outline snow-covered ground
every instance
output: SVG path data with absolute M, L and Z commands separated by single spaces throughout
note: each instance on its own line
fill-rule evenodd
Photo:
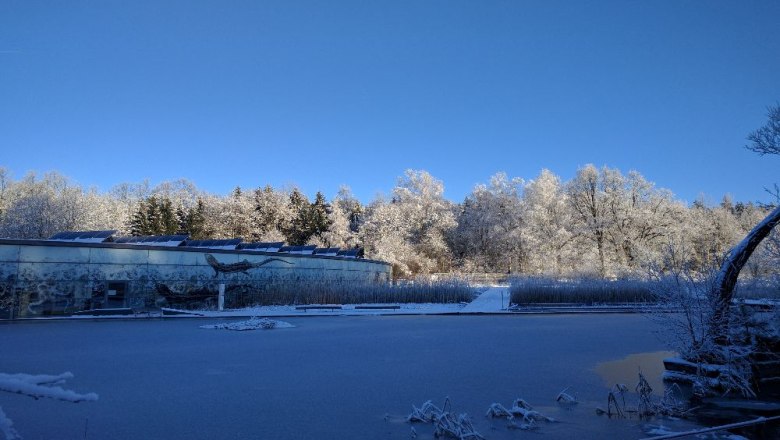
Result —
M 494 313 L 504 311 L 506 310 L 509 304 L 510 296 L 508 287 L 500 286 L 491 286 L 470 303 L 465 306 L 461 311 L 464 313 Z
M 33 374 L 72 371 L 68 387 L 77 392 L 95 392 L 101 399 L 77 404 L 0 393 L 0 404 L 20 434 L 29 439 L 257 439 L 322 439 L 409 438 L 411 426 L 404 421 L 413 406 L 430 399 L 440 406 L 448 396 L 455 411 L 471 414 L 475 428 L 489 439 L 516 439 L 536 434 L 548 438 L 642 438 L 644 422 L 596 417 L 594 408 L 606 405 L 608 388 L 593 368 L 605 361 L 625 358 L 628 354 L 660 351 L 664 347 L 652 334 L 654 324 L 639 314 L 627 315 L 362 316 L 285 318 L 294 327 L 240 332 L 206 330 L 199 327 L 216 322 L 212 319 L 15 322 L 0 324 L 0 372 Z M 557 420 L 531 433 L 506 430 L 506 419 L 487 419 L 484 415 L 493 402 L 510 402 L 522 397 L 538 411 Z M 565 387 L 581 401 L 577 406 L 559 406 L 554 399 Z M 693 426 L 685 422 L 664 420 L 663 425 L 676 432 Z M 420 439 L 433 439 L 430 425 L 414 425 Z
M 430 303 L 352 304 L 316 305 L 312 307 L 288 305 L 262 306 L 222 310 L 182 310 L 166 309 L 178 314 L 170 316 L 189 318 L 207 317 L 220 318 L 243 317 L 268 317 L 359 316 L 382 315 L 446 315 L 457 314 L 461 315 L 476 314 L 559 314 L 647 312 L 666 307 L 662 305 L 634 305 L 630 304 L 616 305 L 609 304 L 593 305 L 559 304 L 531 305 L 509 308 L 510 295 L 508 286 L 486 286 L 482 293 L 470 303 L 456 303 L 452 304 Z M 102 315 L 98 316 L 84 315 L 53 317 L 31 318 L 49 320 L 67 319 L 104 320 L 118 319 L 159 318 L 162 314 L 158 311 L 146 311 L 130 315 Z M 776 302 L 763 300 L 752 302 L 770 306 L 777 306 Z

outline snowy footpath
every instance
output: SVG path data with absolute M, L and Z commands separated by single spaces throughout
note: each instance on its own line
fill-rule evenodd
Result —
M 461 313 L 492 313 L 506 311 L 509 301 L 509 288 L 505 286 L 492 286 L 478 297 L 461 309 Z

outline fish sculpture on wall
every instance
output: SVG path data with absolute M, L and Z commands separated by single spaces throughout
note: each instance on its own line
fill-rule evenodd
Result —
M 295 264 L 280 258 L 269 258 L 261 262 L 255 263 L 250 262 L 246 259 L 236 263 L 220 263 L 212 254 L 205 254 L 205 258 L 207 262 L 215 271 L 215 278 L 220 272 L 225 273 L 243 272 L 248 274 L 248 270 L 258 268 L 274 261 L 279 261 L 291 265 Z

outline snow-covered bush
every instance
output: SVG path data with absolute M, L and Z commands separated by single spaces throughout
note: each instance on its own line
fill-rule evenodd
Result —
M 714 332 L 712 328 L 713 316 L 717 309 L 718 294 L 715 285 L 715 275 L 697 276 L 688 271 L 682 270 L 662 274 L 653 285 L 653 292 L 661 305 L 675 313 L 658 313 L 650 316 L 658 322 L 662 338 L 671 349 L 680 354 L 681 361 L 689 363 L 697 370 L 696 389 L 705 394 L 730 392 L 746 396 L 756 396 L 752 381 L 752 355 L 759 349 L 756 337 L 771 331 L 769 322 L 762 319 L 746 308 L 733 305 L 727 319 L 725 333 Z M 674 380 L 677 375 L 667 372 L 666 377 Z

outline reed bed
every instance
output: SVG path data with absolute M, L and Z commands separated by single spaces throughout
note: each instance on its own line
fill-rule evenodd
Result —
M 780 284 L 777 280 L 771 279 L 769 280 L 761 279 L 749 280 L 746 281 L 740 280 L 735 290 L 735 298 L 742 299 L 761 299 L 780 300 Z
M 510 290 L 512 304 L 555 304 L 566 303 L 590 305 L 605 304 L 622 304 L 651 303 L 655 301 L 655 296 L 652 292 L 652 283 L 644 280 L 608 280 L 594 279 L 564 280 L 544 278 L 516 278 L 511 281 Z
M 471 302 L 477 291 L 464 281 L 448 280 L 442 281 L 408 282 L 401 284 L 360 284 L 345 282 L 338 283 L 330 282 L 305 282 L 272 284 L 255 289 L 226 289 L 226 306 L 234 308 L 269 305 L 343 304 L 428 303 L 452 303 Z

